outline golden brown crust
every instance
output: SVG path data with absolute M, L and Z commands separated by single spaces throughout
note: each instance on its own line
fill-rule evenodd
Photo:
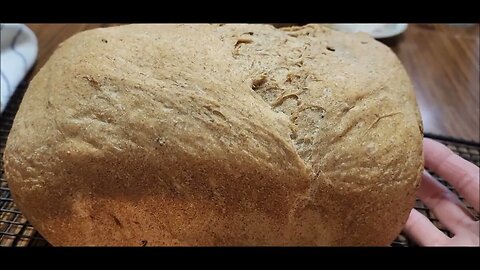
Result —
M 387 47 L 362 34 L 344 34 L 314 25 L 278 29 L 264 25 L 130 25 L 82 32 L 65 41 L 32 81 L 18 112 L 5 151 L 5 171 L 14 199 L 31 223 L 54 245 L 141 245 L 146 241 L 151 245 L 388 245 L 400 231 L 413 204 L 415 190 L 423 167 L 421 122 L 410 82 L 398 59 Z

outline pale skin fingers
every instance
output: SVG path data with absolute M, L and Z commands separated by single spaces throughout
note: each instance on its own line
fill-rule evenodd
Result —
M 480 200 L 479 167 L 465 160 L 459 156 L 454 154 L 450 149 L 442 144 L 429 139 L 424 139 L 424 146 L 425 166 L 449 182 L 465 199 L 478 212 L 480 208 Z
M 479 246 L 480 244 L 480 224 L 477 220 L 477 222 L 475 222 L 469 226 L 464 228 L 466 230 L 462 233 L 460 233 L 454 236 L 447 244 L 453 246 Z
M 432 224 L 429 219 L 413 208 L 410 213 L 409 217 L 404 228 L 404 232 L 414 241 L 420 245 L 425 246 L 441 245 L 447 241 L 448 237 Z
M 429 173 L 425 171 L 422 176 L 422 181 L 417 196 L 426 204 L 428 208 L 432 210 L 437 218 L 451 231 L 455 234 L 457 234 L 467 226 L 469 226 L 475 223 L 471 216 L 457 197 L 457 196 L 442 184 L 432 177 Z

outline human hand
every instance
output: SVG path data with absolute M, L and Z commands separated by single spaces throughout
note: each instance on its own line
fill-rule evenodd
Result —
M 456 195 L 433 177 L 426 171 L 424 171 L 419 189 L 417 193 L 418 198 L 432 211 L 442 224 L 448 228 L 454 235 L 450 238 L 433 225 L 428 218 L 414 209 L 412 210 L 403 231 L 413 240 L 418 244 L 422 246 L 479 246 L 479 232 L 480 224 L 465 208 Z M 424 152 L 425 166 L 440 176 L 451 184 L 478 213 L 480 206 L 479 195 L 479 167 L 478 167 L 455 154 L 447 147 L 442 144 L 429 139 L 424 139 Z

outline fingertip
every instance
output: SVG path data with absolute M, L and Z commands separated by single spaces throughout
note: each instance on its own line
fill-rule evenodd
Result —
M 435 140 L 425 137 L 423 139 L 424 142 L 435 142 Z
M 411 209 L 407 220 L 404 227 L 404 231 L 407 233 L 409 233 L 414 226 L 421 214 L 415 209 Z
M 436 171 L 438 165 L 444 161 L 445 159 L 454 154 L 450 149 L 441 143 L 438 142 L 430 139 L 426 139 L 425 138 L 423 147 L 424 157 L 424 161 L 425 167 L 426 167 L 434 171 Z
M 431 153 L 448 151 L 449 153 L 450 149 L 441 143 L 434 140 L 428 138 L 424 138 L 423 145 L 423 149 L 425 157 L 429 157 Z
M 429 219 L 415 209 L 412 209 L 403 230 L 407 236 L 420 245 L 436 245 L 446 240 L 446 236 L 431 223 Z

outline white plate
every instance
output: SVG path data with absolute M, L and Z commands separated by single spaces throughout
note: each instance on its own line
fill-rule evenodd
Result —
M 329 24 L 328 26 L 336 30 L 344 32 L 364 32 L 370 35 L 375 38 L 386 38 L 395 36 L 400 34 L 404 32 L 407 28 L 409 24 Z

